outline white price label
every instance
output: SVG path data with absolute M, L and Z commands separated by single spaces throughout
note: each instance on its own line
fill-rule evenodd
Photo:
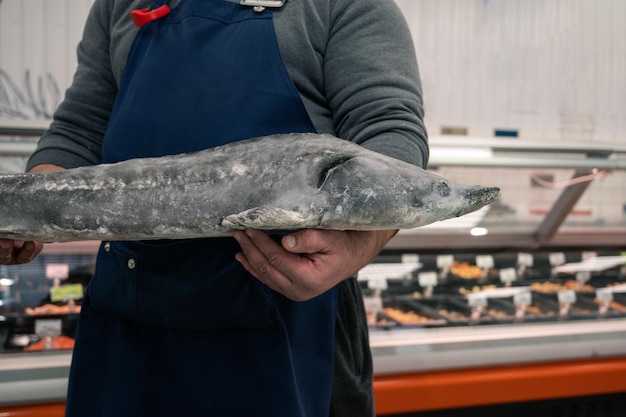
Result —
M 568 304 L 574 304 L 576 301 L 576 294 L 574 290 L 563 290 L 558 292 L 558 299 L 559 303 Z
M 554 253 L 550 253 L 549 255 L 549 259 L 551 266 L 559 266 L 564 264 L 566 260 L 565 255 L 564 253 L 560 252 L 556 252 Z
M 369 289 L 373 289 L 384 290 L 388 288 L 388 282 L 386 278 L 369 278 L 367 282 L 367 286 Z
M 596 290 L 596 296 L 600 301 L 605 302 L 609 302 L 613 301 L 613 293 L 610 288 L 601 288 Z
M 474 294 L 469 294 L 467 297 L 469 306 L 474 307 L 483 307 L 487 306 L 488 302 L 486 295 L 481 293 L 478 293 Z
M 36 334 L 41 337 L 50 336 L 60 336 L 62 333 L 62 319 L 36 319 L 34 325 L 34 329 Z
M 575 278 L 578 284 L 584 284 L 586 283 L 590 280 L 591 276 L 591 273 L 588 271 L 578 271 L 576 274 Z
M 437 267 L 441 269 L 450 267 L 453 263 L 454 259 L 453 255 L 438 255 L 436 259 Z
M 525 305 L 527 306 L 532 304 L 532 296 L 531 292 L 522 292 L 514 295 L 514 304 L 517 305 Z
M 597 252 L 589 251 L 583 251 L 581 254 L 581 260 L 585 260 L 595 258 L 597 257 Z
M 528 253 L 518 253 L 518 257 L 517 262 L 520 265 L 529 266 L 527 267 L 532 267 L 534 263 L 534 258 L 532 254 Z
M 500 278 L 501 282 L 506 283 L 511 283 L 517 280 L 517 274 L 515 268 L 502 268 L 500 271 Z
M 417 254 L 402 254 L 401 257 L 401 262 L 404 263 L 409 263 L 418 264 L 419 262 L 419 255 Z
M 45 274 L 47 279 L 53 279 L 51 280 L 57 279 L 61 280 L 66 279 L 69 275 L 69 264 L 46 264 L 46 270 Z
M 476 256 L 476 266 L 481 267 L 479 268 L 486 269 L 493 268 L 494 266 L 494 259 L 492 255 L 480 255 Z
M 418 274 L 418 281 L 420 286 L 423 287 L 433 287 L 437 285 L 438 283 L 438 275 L 436 272 L 432 271 L 426 271 L 428 272 L 423 272 Z

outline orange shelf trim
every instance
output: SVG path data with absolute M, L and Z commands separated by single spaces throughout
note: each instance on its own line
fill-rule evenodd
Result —
M 65 413 L 65 403 L 37 404 L 13 407 L 0 408 L 0 417 L 63 417 Z
M 626 392 L 626 358 L 605 359 L 472 369 L 380 376 L 375 377 L 374 386 L 377 414 L 382 415 L 387 414 L 496 404 L 609 393 Z

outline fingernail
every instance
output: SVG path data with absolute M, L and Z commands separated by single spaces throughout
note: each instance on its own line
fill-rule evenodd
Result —
M 252 238 L 253 237 L 253 233 L 254 233 L 252 229 L 246 229 L 245 231 L 246 235 Z
M 296 240 L 294 236 L 289 235 L 284 238 L 285 246 L 289 248 L 294 248 L 296 244 Z
M 0 240 L 0 248 L 5 249 L 6 249 L 10 248 L 10 244 L 9 242 L 4 240 Z
M 235 231 L 233 232 L 233 236 L 238 243 L 240 240 L 239 232 Z

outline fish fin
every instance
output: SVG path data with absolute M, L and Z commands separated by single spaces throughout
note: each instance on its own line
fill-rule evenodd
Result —
M 291 229 L 304 226 L 307 222 L 307 218 L 303 217 L 300 213 L 275 207 L 255 207 L 242 212 L 224 217 L 220 225 L 236 229 L 250 228 L 272 230 Z

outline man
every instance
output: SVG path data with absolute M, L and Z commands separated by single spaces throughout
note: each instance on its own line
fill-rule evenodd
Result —
M 280 7 L 248 6 L 225 0 L 95 0 L 78 51 L 79 65 L 73 82 L 27 167 L 33 172 L 193 151 L 255 136 L 279 133 L 306 132 L 329 133 L 393 157 L 425 167 L 428 154 L 417 65 L 408 28 L 392 0 L 289 0 Z M 181 415 L 303 417 L 373 415 L 372 368 L 361 296 L 354 274 L 377 255 L 395 231 L 357 232 L 302 230 L 278 238 L 254 229 L 225 238 L 148 242 L 103 242 L 81 313 L 71 373 L 67 416 Z M 2 241 L 0 259 L 5 264 L 28 262 L 41 251 L 40 243 Z

